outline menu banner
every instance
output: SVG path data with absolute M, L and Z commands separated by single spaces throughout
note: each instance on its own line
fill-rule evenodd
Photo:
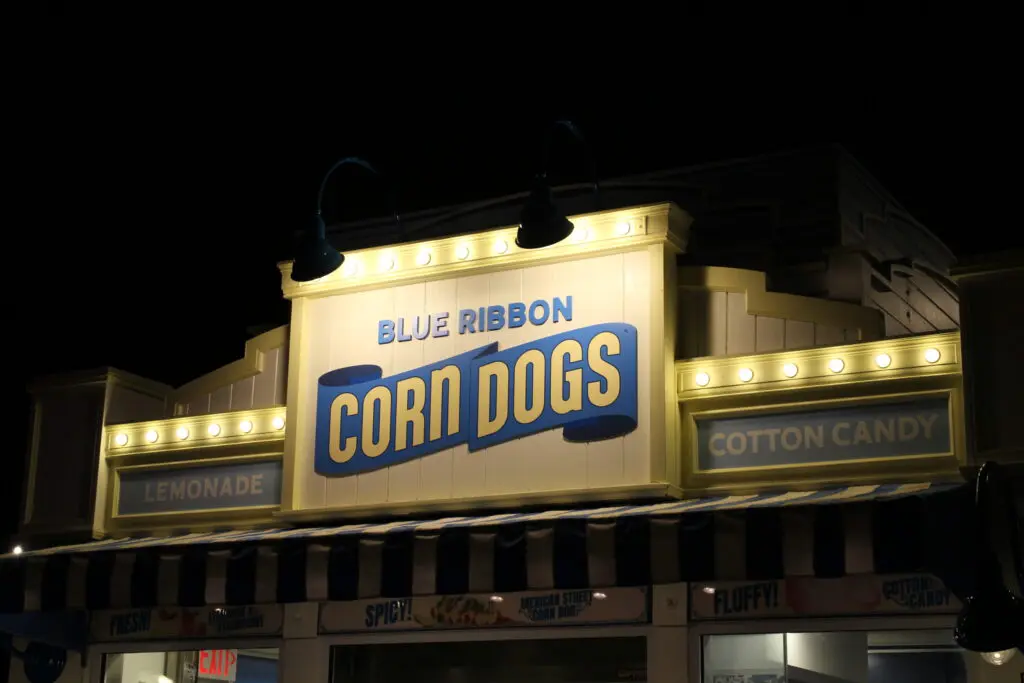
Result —
M 327 603 L 321 608 L 320 629 L 322 633 L 417 630 L 423 629 L 540 626 L 622 623 L 644 623 L 649 620 L 648 591 L 645 587 L 594 590 L 541 591 L 504 594 L 480 594 L 380 599 Z
M 283 606 L 278 605 L 246 606 L 191 608 L 172 607 L 168 608 L 108 610 L 94 612 L 89 629 L 94 641 L 109 642 L 133 640 L 251 636 L 269 636 L 281 634 L 283 625 Z
M 867 575 L 830 579 L 799 577 L 775 581 L 692 583 L 690 589 L 691 617 L 696 620 L 802 616 L 844 616 L 881 614 L 957 613 L 962 605 L 939 579 L 931 575 L 910 575 Z

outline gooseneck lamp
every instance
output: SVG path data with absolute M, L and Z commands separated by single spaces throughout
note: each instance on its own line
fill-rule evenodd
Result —
M 547 176 L 551 146 L 554 135 L 558 130 L 567 130 L 587 150 L 596 202 L 599 194 L 599 185 L 594 160 L 586 141 L 579 129 L 570 121 L 563 120 L 555 123 L 549 131 L 544 144 L 542 171 L 535 177 L 533 188 L 521 211 L 520 224 L 515 242 L 517 246 L 524 249 L 537 249 L 553 245 L 567 238 L 573 232 L 573 225 L 554 203 Z
M 322 217 L 322 202 L 326 184 L 334 172 L 339 168 L 346 165 L 358 165 L 374 175 L 379 175 L 375 168 L 366 161 L 356 157 L 346 157 L 335 163 L 324 175 L 319 187 L 316 203 L 316 208 L 311 224 L 301 238 L 291 272 L 291 279 L 298 282 L 308 282 L 327 276 L 339 268 L 344 263 L 344 255 L 327 241 L 326 234 L 326 225 Z
M 980 653 L 987 662 L 997 665 L 1006 664 L 1024 645 L 1024 600 L 1005 586 L 1002 557 L 1013 566 L 1011 581 L 1016 581 L 1019 587 L 1024 586 L 1024 568 L 1022 568 L 1021 529 L 1009 483 L 1001 476 L 1001 469 L 997 463 L 987 462 L 979 469 L 974 494 L 976 531 L 974 536 L 975 592 L 964 600 L 964 606 L 957 619 L 954 635 L 957 644 L 964 649 Z

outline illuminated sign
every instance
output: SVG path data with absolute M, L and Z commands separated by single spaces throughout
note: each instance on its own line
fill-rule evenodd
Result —
M 236 680 L 237 662 L 237 650 L 219 649 L 221 650 L 200 650 L 198 656 L 198 672 L 200 676 L 207 679 L 232 681 Z
M 945 454 L 952 452 L 952 434 L 948 398 L 926 398 L 808 411 L 763 413 L 750 416 L 697 418 L 698 463 L 701 470 L 710 471 L 812 463 Z
M 281 493 L 281 462 L 276 460 L 188 467 L 130 470 L 121 471 L 119 475 L 117 515 L 132 515 L 181 512 L 279 505 Z
M 408 322 L 404 317 L 393 320 L 381 320 L 378 324 L 378 344 L 446 337 L 451 333 L 462 335 L 501 330 L 507 327 L 511 329 L 522 327 L 527 324 L 535 326 L 572 320 L 572 296 L 554 298 L 550 303 L 546 300 L 537 300 L 530 303 L 515 302 L 502 306 L 495 305 L 470 309 L 461 309 L 454 317 L 447 312 L 418 316 Z M 449 328 L 450 317 L 453 329 Z
M 607 323 L 578 328 L 500 351 L 496 342 L 459 355 L 386 378 L 378 365 L 356 365 L 328 372 L 319 378 L 316 410 L 315 471 L 322 475 L 348 475 L 397 464 L 464 443 L 472 451 L 560 427 L 565 441 L 581 443 L 621 437 L 637 428 L 637 330 L 629 323 Z M 571 320 L 571 297 L 567 297 L 560 316 Z

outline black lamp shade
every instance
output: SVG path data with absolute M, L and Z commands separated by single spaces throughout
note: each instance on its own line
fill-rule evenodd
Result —
M 964 607 L 958 617 L 954 632 L 956 643 L 965 649 L 976 652 L 996 652 L 1024 647 L 1024 602 L 1008 590 L 1000 586 L 999 588 L 983 591 L 966 599 Z
M 550 188 L 543 176 L 537 176 L 534 187 L 521 212 L 520 225 L 516 239 L 516 245 L 523 249 L 538 249 L 556 244 L 567 238 L 573 232 L 574 226 L 559 210 L 553 201 Z
M 339 268 L 344 260 L 344 256 L 328 242 L 325 235 L 326 229 L 321 217 L 316 215 L 312 226 L 300 239 L 296 256 L 294 260 L 291 275 L 292 280 L 298 282 L 306 282 L 318 279 L 330 274 Z

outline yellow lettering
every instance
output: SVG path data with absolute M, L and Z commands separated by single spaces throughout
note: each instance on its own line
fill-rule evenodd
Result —
M 208 477 L 203 480 L 203 497 L 208 498 L 212 497 L 213 498 L 217 497 L 217 481 Z
M 551 408 L 557 413 L 562 415 L 582 409 L 582 384 L 583 372 L 582 368 L 565 371 L 565 360 L 567 356 L 570 362 L 578 362 L 582 360 L 583 352 L 581 344 L 576 340 L 568 339 L 562 341 L 554 348 L 551 358 Z M 568 396 L 564 394 L 565 385 L 568 385 Z
M 854 444 L 867 443 L 872 443 L 869 429 L 866 422 L 862 421 L 857 421 L 854 432 Z
M 790 451 L 797 450 L 801 448 L 803 440 L 801 430 L 795 427 L 788 427 L 782 430 L 780 439 L 783 449 Z
M 932 438 L 932 430 L 938 415 L 929 415 L 923 415 L 917 417 L 923 429 L 925 438 L 928 439 Z
M 187 485 L 187 494 L 190 499 L 198 499 L 202 494 L 203 487 L 199 480 L 190 480 Z
M 508 418 L 508 395 L 509 369 L 505 363 L 496 361 L 479 367 L 478 380 L 479 384 L 477 412 L 477 437 L 482 438 L 495 433 L 504 426 Z M 490 406 L 492 378 L 496 385 L 494 410 L 495 414 L 493 421 L 490 417 L 491 405 Z
M 156 502 L 153 496 L 152 487 L 152 483 L 146 483 L 144 489 L 144 498 L 145 502 Z
M 729 454 L 734 455 L 739 455 L 744 453 L 747 448 L 747 438 L 745 434 L 741 432 L 732 432 L 726 439 L 726 448 Z
M 457 365 L 449 365 L 431 372 L 431 388 L 430 441 L 442 438 L 442 410 L 443 390 L 446 383 L 448 390 L 447 430 L 444 436 L 450 436 L 458 432 L 460 427 L 460 407 L 461 371 Z
M 619 355 L 621 351 L 620 342 L 616 336 L 609 332 L 601 332 L 592 339 L 588 346 L 588 362 L 591 369 L 605 380 L 606 388 L 602 392 L 600 380 L 588 383 L 588 397 L 591 404 L 598 407 L 605 407 L 610 405 L 618 399 L 621 389 L 619 371 L 602 357 L 602 349 L 607 350 L 609 356 Z
M 781 432 L 781 429 L 777 428 L 771 428 L 763 430 L 763 434 L 768 437 L 769 441 L 769 450 L 774 453 L 777 450 L 776 441 L 777 438 Z
M 805 426 L 803 435 L 804 441 L 808 448 L 814 447 L 823 448 L 824 446 L 824 425 L 819 425 L 817 426 Z
M 721 433 L 714 433 L 709 440 L 709 449 L 713 456 L 723 456 L 727 454 L 723 447 L 725 441 L 725 435 Z M 717 445 L 722 443 L 723 445 Z
M 251 491 L 252 495 L 259 495 L 263 493 L 262 485 L 263 483 L 263 474 L 256 474 L 252 476 Z
M 232 491 L 231 478 L 225 476 L 221 484 L 220 495 L 223 496 L 231 496 L 233 492 Z
M 832 441 L 838 445 L 845 446 L 850 445 L 849 437 L 841 436 L 840 433 L 841 429 L 846 430 L 850 430 L 850 424 L 846 422 L 839 422 L 834 425 L 832 431 Z
M 248 494 L 250 490 L 250 477 L 246 476 L 237 476 L 235 484 L 235 495 L 239 496 Z
M 363 400 L 363 411 L 361 439 L 363 451 L 367 457 L 374 458 L 384 453 L 390 443 L 391 435 L 392 395 L 386 386 L 375 386 L 368 391 Z M 374 426 L 375 420 L 378 424 L 378 439 L 374 441 Z
M 521 354 L 517 360 L 514 367 L 513 400 L 513 413 L 516 421 L 524 425 L 533 422 L 542 414 L 544 407 L 545 379 L 545 358 L 542 352 L 534 348 Z M 532 376 L 532 393 L 527 395 L 527 375 L 528 371 Z
M 895 441 L 895 423 L 894 419 L 884 420 L 875 419 L 875 441 L 878 443 L 890 443 Z
M 918 421 L 910 417 L 900 417 L 898 421 L 898 425 L 899 441 L 910 441 L 916 439 L 919 433 L 920 427 L 919 429 Z
M 751 448 L 751 453 L 759 453 L 759 437 L 764 434 L 764 430 L 749 430 L 746 434 L 747 438 L 748 437 Z
M 159 482 L 157 486 L 156 499 L 158 501 L 166 501 L 168 498 L 168 482 Z
M 332 461 L 339 463 L 344 463 L 351 459 L 357 450 L 357 440 L 354 436 L 346 439 L 344 447 L 341 446 L 342 424 L 342 415 L 354 416 L 358 414 L 358 402 L 355 396 L 349 393 L 343 393 L 334 398 L 330 406 L 329 429 L 329 455 Z
M 417 446 L 425 443 L 425 420 L 423 413 L 426 396 L 426 385 L 423 379 L 418 377 L 411 377 L 399 381 L 396 386 L 396 418 L 395 451 L 403 450 L 407 447 L 408 431 L 408 425 L 412 424 L 412 446 Z M 412 401 L 410 406 L 409 397 L 411 393 Z
M 170 500 L 184 500 L 185 496 L 185 481 L 179 481 L 177 482 L 172 482 L 170 486 Z

